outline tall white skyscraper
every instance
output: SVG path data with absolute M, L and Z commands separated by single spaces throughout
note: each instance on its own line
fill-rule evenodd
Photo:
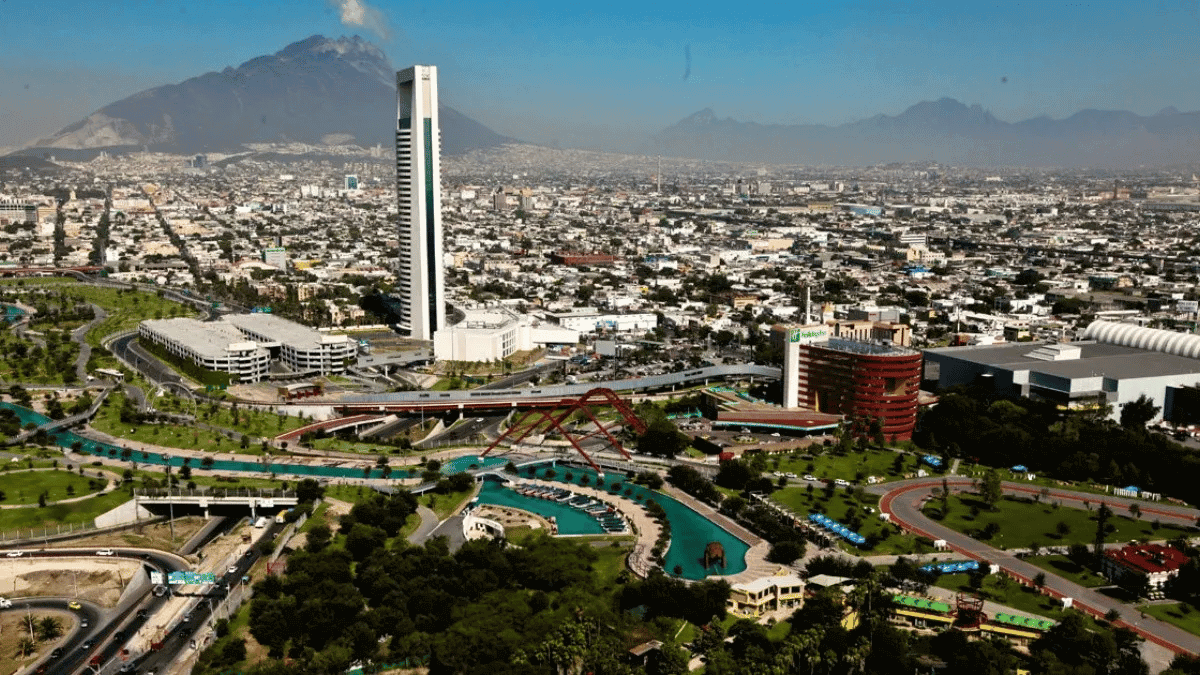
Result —
M 433 334 L 445 326 L 442 229 L 440 195 L 440 139 L 437 92 L 437 70 L 435 66 L 417 65 L 397 73 L 398 108 L 396 133 L 397 187 L 399 214 L 399 267 L 398 271 L 401 326 L 409 328 L 412 338 L 433 340 Z

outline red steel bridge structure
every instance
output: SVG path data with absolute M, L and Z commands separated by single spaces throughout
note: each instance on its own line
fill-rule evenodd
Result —
M 527 410 L 512 424 L 480 456 L 486 456 L 503 442 L 518 443 L 535 431 L 541 422 L 546 422 L 572 444 L 575 449 L 601 477 L 604 473 L 583 448 L 580 442 L 595 436 L 602 436 L 627 459 L 633 459 L 619 441 L 609 433 L 602 422 L 598 420 L 592 410 L 592 406 L 613 406 L 636 434 L 644 434 L 648 427 L 634 412 L 628 403 L 609 388 L 593 388 L 577 399 L 563 399 L 562 406 L 551 411 L 540 409 Z M 596 427 L 595 431 L 581 435 L 572 434 L 562 423 L 576 412 L 581 412 Z M 522 426 L 528 420 L 529 424 Z

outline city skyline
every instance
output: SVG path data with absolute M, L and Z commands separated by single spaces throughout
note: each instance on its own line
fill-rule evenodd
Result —
M 436 66 L 415 65 L 397 72 L 396 175 L 399 219 L 398 294 L 400 302 L 400 322 L 415 339 L 432 340 L 435 333 L 445 327 L 444 304 L 444 282 L 441 211 L 440 128 L 438 121 L 438 86 Z
M 1008 122 L 1044 115 L 1060 118 L 1086 108 L 1125 109 L 1146 115 L 1171 105 L 1183 110 L 1200 109 L 1200 94 L 1177 86 L 1200 73 L 1191 35 L 1199 24 L 1194 4 L 1162 2 L 1137 13 L 1118 2 L 977 8 L 937 2 L 912 9 L 873 3 L 835 4 L 818 9 L 785 7 L 729 22 L 719 7 L 617 6 L 564 10 L 533 1 L 511 9 L 468 4 L 450 16 L 402 2 L 279 4 L 211 3 L 201 11 L 185 3 L 119 3 L 99 18 L 95 35 L 52 27 L 49 41 L 19 28 L 36 17 L 17 1 L 6 3 L 15 32 L 0 84 L 0 113 L 9 121 L 0 131 L 0 146 L 17 146 L 54 132 L 105 105 L 143 89 L 235 65 L 311 34 L 363 33 L 378 43 L 394 62 L 438 63 L 455 77 L 444 95 L 454 106 L 502 134 L 538 143 L 629 150 L 633 136 L 653 133 L 704 107 L 721 115 L 764 124 L 843 123 L 882 113 L 896 114 L 916 102 L 946 97 L 979 104 Z M 638 105 L 612 105 L 622 99 Z

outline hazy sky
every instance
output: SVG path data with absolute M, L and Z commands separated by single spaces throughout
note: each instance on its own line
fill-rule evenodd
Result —
M 1200 111 L 1200 9 L 1196 0 L 1019 1 L 757 2 L 549 2 L 526 0 L 479 2 L 380 0 L 103 0 L 0 0 L 0 146 L 15 146 L 52 133 L 99 108 L 145 88 L 236 65 L 309 36 L 358 33 L 380 45 L 398 68 L 415 62 L 438 64 L 444 101 L 502 133 L 530 141 L 613 148 L 626 138 L 654 132 L 702 108 L 712 107 L 719 116 L 764 123 L 842 123 L 882 113 L 896 114 L 915 102 L 948 96 L 984 106 L 1001 119 L 1014 121 L 1044 114 L 1060 118 L 1084 108 L 1125 109 L 1149 115 L 1168 105 Z

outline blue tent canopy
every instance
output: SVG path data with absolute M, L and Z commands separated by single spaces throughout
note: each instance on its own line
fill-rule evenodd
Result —
M 1011 470 L 1015 472 L 1028 472 L 1028 468 L 1024 465 L 1019 464 L 1012 467 Z

